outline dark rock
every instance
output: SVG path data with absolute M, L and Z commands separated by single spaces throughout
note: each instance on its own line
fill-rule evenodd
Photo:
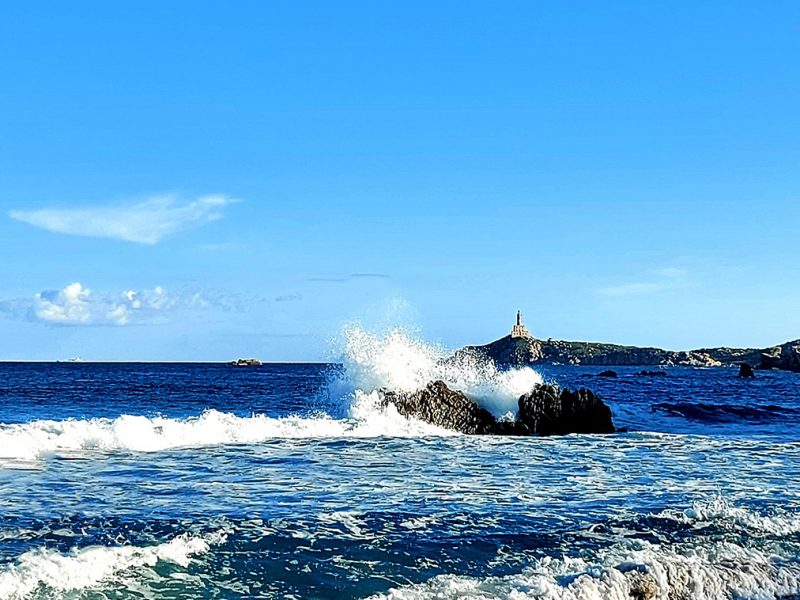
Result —
M 649 377 L 663 377 L 668 376 L 668 372 L 659 370 L 653 371 L 643 370 L 635 374 L 638 376 Z
M 759 369 L 778 369 L 796 372 L 800 372 L 800 340 L 795 340 L 770 349 L 762 353 Z
M 615 371 L 611 370 L 607 370 L 599 373 L 597 375 L 601 377 L 607 377 L 614 378 L 618 377 L 618 375 Z
M 586 389 L 573 390 L 563 389 L 551 384 L 539 384 L 531 392 L 520 397 L 518 420 L 527 427 L 531 434 L 548 435 L 556 435 L 572 433 L 613 433 L 614 429 L 609 408 L 592 392 Z
M 495 426 L 492 432 L 495 435 L 522 436 L 531 435 L 530 429 L 517 419 L 516 421 L 498 421 Z
M 555 385 L 536 385 L 532 391 L 519 399 L 519 415 L 516 421 L 497 421 L 491 414 L 461 392 L 452 390 L 442 381 L 436 381 L 418 391 L 409 394 L 382 390 L 381 395 L 383 405 L 393 404 L 401 415 L 416 418 L 437 426 L 467 434 L 487 434 L 512 436 L 535 435 L 554 435 L 572 433 L 614 433 L 610 409 L 590 391 L 585 389 L 574 391 L 560 388 Z
M 418 392 L 405 394 L 389 391 L 382 392 L 383 402 L 393 404 L 401 415 L 414 417 L 437 426 L 467 434 L 492 434 L 498 424 L 493 415 L 459 391 L 450 390 L 443 381 L 434 381 Z
M 742 363 L 738 366 L 740 367 L 739 372 L 739 378 L 751 378 L 755 377 L 753 369 L 748 363 Z

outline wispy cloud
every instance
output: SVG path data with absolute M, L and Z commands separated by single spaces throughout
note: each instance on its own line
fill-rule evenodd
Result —
M 302 295 L 298 293 L 288 293 L 290 294 L 285 294 L 275 297 L 275 302 L 291 302 L 298 301 L 302 300 Z
M 602 287 L 595 290 L 597 294 L 610 297 L 623 297 L 652 294 L 685 286 L 688 273 L 686 269 L 671 267 L 656 270 L 645 280 L 629 282 L 610 286 Z
M 347 275 L 339 276 L 310 277 L 305 279 L 304 281 L 322 283 L 342 283 L 357 279 L 391 279 L 390 275 L 380 273 L 364 272 L 362 273 L 352 273 Z
M 118 326 L 166 323 L 172 314 L 183 310 L 211 308 L 212 304 L 198 293 L 183 292 L 172 294 L 158 286 L 140 291 L 128 290 L 115 294 L 97 293 L 75 281 L 61 289 L 43 291 L 30 298 L 19 298 L 0 302 L 0 312 L 12 318 L 22 319 L 51 325 L 72 326 Z
M 186 201 L 172 195 L 154 196 L 134 203 L 77 208 L 49 208 L 34 210 L 11 210 L 8 214 L 11 218 L 48 231 L 71 235 L 114 239 L 144 244 L 156 244 L 164 238 L 177 232 L 209 223 L 223 218 L 223 208 L 237 201 L 224 195 L 209 195 Z

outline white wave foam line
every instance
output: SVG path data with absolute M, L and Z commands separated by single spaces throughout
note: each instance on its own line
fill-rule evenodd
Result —
M 395 391 L 412 392 L 420 389 L 431 381 L 442 380 L 452 388 L 460 390 L 498 416 L 517 412 L 517 402 L 520 396 L 530 391 L 534 385 L 543 381 L 541 376 L 531 368 L 525 367 L 501 372 L 490 359 L 469 353 L 460 353 L 452 359 L 446 350 L 413 337 L 401 329 L 395 329 L 382 336 L 371 333 L 358 326 L 346 328 L 343 338 L 342 359 L 346 375 L 345 387 L 369 392 L 384 388 Z
M 732 506 L 723 496 L 717 496 L 712 499 L 693 503 L 692 508 L 682 511 L 670 509 L 664 511 L 655 516 L 669 518 L 686 524 L 699 525 L 715 522 L 724 524 L 728 523 L 749 529 L 777 535 L 785 535 L 800 533 L 800 514 L 790 513 L 763 515 L 748 509 Z
M 455 599 L 464 598 L 488 600 L 535 598 L 545 600 L 671 600 L 678 598 L 697 600 L 719 600 L 725 598 L 736 598 L 740 600 L 773 600 L 792 597 L 800 592 L 800 564 L 754 550 L 725 543 L 706 548 L 688 548 L 678 551 L 647 544 L 637 550 L 613 550 L 602 556 L 599 564 L 590 564 L 581 559 L 548 559 L 539 561 L 535 567 L 518 574 L 500 577 L 476 578 L 451 575 L 438 576 L 427 582 L 394 589 L 385 594 L 373 597 L 391 600 Z
M 327 416 L 307 417 L 292 416 L 279 418 L 257 415 L 242 417 L 209 409 L 198 417 L 179 419 L 125 415 L 114 419 L 101 418 L 85 420 L 70 419 L 61 421 L 43 420 L 20 424 L 0 424 L 0 460 L 36 460 L 46 456 L 79 451 L 96 450 L 107 451 L 122 450 L 152 452 L 175 448 L 258 443 L 272 439 L 291 438 L 377 437 L 382 436 L 409 437 L 431 435 L 453 435 L 453 433 L 419 421 L 401 416 L 393 407 L 379 408 L 376 394 L 358 394 L 351 409 L 353 419 L 334 419 Z
M 163 544 L 145 547 L 125 546 L 108 547 L 94 546 L 73 550 L 65 554 L 44 548 L 28 551 L 17 558 L 15 562 L 0 569 L 0 598 L 12 600 L 25 598 L 44 587 L 46 591 L 62 593 L 90 589 L 108 582 L 132 569 L 149 568 L 155 567 L 159 562 L 173 564 L 187 568 L 195 556 L 207 553 L 212 545 L 224 543 L 226 537 L 223 531 L 205 536 L 180 535 Z

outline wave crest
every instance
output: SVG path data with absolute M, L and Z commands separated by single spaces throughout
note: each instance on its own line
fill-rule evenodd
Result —
M 108 547 L 104 546 L 93 546 L 73 550 L 65 554 L 43 548 L 27 551 L 0 571 L 0 597 L 12 600 L 28 597 L 42 587 L 53 592 L 71 592 L 93 588 L 117 578 L 130 569 L 153 568 L 159 563 L 169 563 L 184 568 L 188 567 L 195 556 L 207 553 L 211 546 L 224 543 L 226 535 L 223 531 L 204 536 L 180 535 L 165 543 L 147 547 L 125 546 Z
M 212 446 L 230 444 L 251 444 L 276 439 L 303 438 L 361 438 L 385 436 L 404 437 L 430 435 L 450 435 L 454 433 L 400 415 L 391 407 L 379 409 L 377 393 L 370 394 L 356 393 L 351 409 L 354 419 L 335 419 L 326 415 L 311 417 L 292 416 L 273 418 L 260 414 L 247 417 L 211 410 L 205 411 L 201 416 L 181 419 L 124 415 L 114 419 L 100 418 L 84 420 L 72 419 L 57 421 L 42 420 L 21 424 L 0 424 L 0 464 L 4 461 L 32 461 L 49 456 L 87 451 L 122 451 L 154 452 L 178 448 Z
M 700 525 L 714 523 L 725 525 L 729 525 L 733 528 L 743 528 L 761 533 L 766 533 L 780 536 L 800 533 L 800 515 L 791 513 L 778 513 L 763 515 L 749 509 L 735 506 L 730 503 L 720 494 L 710 499 L 694 502 L 691 508 L 681 511 L 670 509 L 663 511 L 655 516 L 691 525 Z

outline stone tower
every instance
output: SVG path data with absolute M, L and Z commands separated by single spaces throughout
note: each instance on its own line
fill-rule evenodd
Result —
M 521 316 L 521 312 L 517 310 L 516 322 L 512 329 L 511 336 L 513 338 L 518 338 L 522 337 L 527 338 L 531 337 L 529 333 L 525 327 L 522 322 Z

